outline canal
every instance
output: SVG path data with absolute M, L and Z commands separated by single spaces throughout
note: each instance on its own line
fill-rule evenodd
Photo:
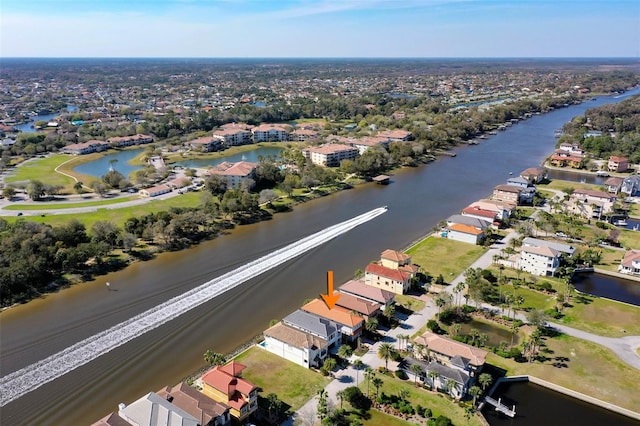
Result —
M 88 424 L 116 409 L 119 402 L 130 402 L 151 391 L 175 384 L 203 365 L 203 354 L 208 349 L 225 354 L 267 328 L 272 319 L 280 319 L 299 307 L 305 299 L 316 296 L 326 289 L 326 271 L 332 269 L 337 284 L 350 279 L 356 269 L 362 269 L 387 248 L 404 249 L 442 220 L 477 199 L 489 196 L 495 185 L 505 183 L 509 175 L 539 164 L 555 146 L 554 131 L 575 116 L 598 105 L 618 101 L 624 98 L 603 97 L 595 101 L 560 109 L 528 119 L 475 145 L 456 148 L 456 158 L 445 157 L 425 166 L 407 169 L 395 174 L 389 186 L 368 184 L 297 206 L 293 212 L 277 215 L 268 222 L 240 227 L 229 234 L 184 251 L 160 254 L 155 260 L 135 264 L 128 268 L 8 310 L 1 314 L 0 355 L 2 376 L 27 366 L 220 275 L 321 229 L 381 206 L 389 206 L 387 213 L 202 305 L 157 329 L 143 335 L 2 407 L 0 424 Z M 107 291 L 105 285 L 108 280 L 114 291 Z
M 635 305 L 640 307 L 640 282 L 612 276 L 595 273 L 578 273 L 573 276 L 572 283 L 578 291 L 589 294 Z

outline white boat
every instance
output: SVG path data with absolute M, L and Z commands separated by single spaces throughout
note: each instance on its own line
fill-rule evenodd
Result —
M 613 223 L 617 226 L 626 226 L 627 224 L 626 220 L 622 219 L 618 220 L 617 220 Z
M 597 176 L 602 177 L 608 177 L 609 175 L 610 174 L 606 171 L 597 171 L 596 174 Z

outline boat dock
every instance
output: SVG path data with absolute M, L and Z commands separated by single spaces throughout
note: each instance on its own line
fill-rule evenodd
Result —
M 485 402 L 495 407 L 495 410 L 504 414 L 512 418 L 515 417 L 516 413 L 515 408 L 515 404 L 512 409 L 501 403 L 501 399 L 496 400 L 488 396 L 485 397 Z

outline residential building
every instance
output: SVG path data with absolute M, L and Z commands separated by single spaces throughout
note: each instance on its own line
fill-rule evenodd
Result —
M 419 366 L 420 370 L 418 377 L 422 382 L 428 385 L 433 389 L 448 392 L 451 397 L 458 399 L 464 397 L 468 390 L 472 386 L 473 380 L 469 373 L 463 369 L 442 364 L 436 361 L 428 362 L 416 359 L 412 357 L 406 357 L 404 369 L 410 374 L 415 374 L 412 368 L 413 364 Z M 447 383 L 451 379 L 454 383 L 453 387 L 448 388 Z
M 111 137 L 106 140 L 112 147 L 123 147 L 143 144 L 147 144 L 153 142 L 153 137 L 149 135 L 141 134 L 137 134 L 135 135 L 119 137 Z
M 563 253 L 570 257 L 575 253 L 576 249 L 575 247 L 567 244 L 561 243 L 555 241 L 545 240 L 529 237 L 527 237 L 522 240 L 522 246 L 527 247 L 549 247 L 561 253 Z
M 286 125 L 278 124 L 262 124 L 255 127 L 251 130 L 253 134 L 253 138 L 254 142 L 262 142 L 283 141 L 287 141 L 289 137 L 291 130 L 290 126 Z
M 629 168 L 628 158 L 619 156 L 611 156 L 608 161 L 607 166 L 608 171 L 613 172 L 626 172 Z
M 620 187 L 620 191 L 626 194 L 631 196 L 635 196 L 640 195 L 640 176 L 636 175 L 632 175 L 624 178 Z
M 570 155 L 566 153 L 558 153 L 557 151 L 549 157 L 549 161 L 553 166 L 558 167 L 566 167 L 568 166 L 572 168 L 579 169 L 583 167 L 584 163 L 584 157 L 576 155 Z
M 360 298 L 376 303 L 380 304 L 382 309 L 395 303 L 395 293 L 387 290 L 367 285 L 363 282 L 358 280 L 350 280 L 338 288 L 341 293 L 353 295 Z
M 98 140 L 91 140 L 86 142 L 67 145 L 61 149 L 62 154 L 63 153 L 75 155 L 85 155 L 90 153 L 101 152 L 106 150 L 109 148 L 109 144 L 107 142 Z
M 380 147 L 387 149 L 389 145 L 389 139 L 384 137 L 378 136 L 372 136 L 368 137 L 364 137 L 355 139 L 350 139 L 346 144 L 354 147 L 358 149 L 360 156 L 369 149 Z
M 620 264 L 618 268 L 618 271 L 625 274 L 636 275 L 640 275 L 640 250 L 627 250 L 625 255 Z
M 471 216 L 473 215 L 456 214 L 448 217 L 446 221 L 447 227 L 449 227 L 454 224 L 460 224 L 474 227 L 480 230 L 484 230 L 492 225 L 492 222 L 488 220 L 476 217 Z
M 299 128 L 295 128 L 289 135 L 289 139 L 292 141 L 314 141 L 318 140 L 319 136 L 319 132 L 317 130 L 311 129 Z
M 297 329 L 326 341 L 328 348 L 332 348 L 340 343 L 341 334 L 340 333 L 340 325 L 334 321 L 299 309 L 285 317 L 282 321 L 283 324 Z
M 337 323 L 339 326 L 339 330 L 342 335 L 342 340 L 346 342 L 351 342 L 356 340 L 362 333 L 364 329 L 364 319 L 358 315 L 354 315 L 351 311 L 337 305 L 330 309 L 323 300 L 315 299 L 301 307 L 302 310 Z
M 487 210 L 495 213 L 495 218 L 499 220 L 504 220 L 509 218 L 513 213 L 516 210 L 517 204 L 513 203 L 508 203 L 495 200 L 487 199 L 481 199 L 470 204 L 469 207 L 477 207 L 483 210 Z
M 241 422 L 246 419 L 258 409 L 258 387 L 241 377 L 241 373 L 247 367 L 235 361 L 232 361 L 223 366 L 215 366 L 204 374 L 201 379 L 203 386 L 202 392 L 214 400 L 224 404 L 230 408 L 230 414 L 236 419 Z
M 534 275 L 543 276 L 554 276 L 558 269 L 560 260 L 560 253 L 559 251 L 547 246 L 523 246 L 520 253 L 520 259 L 519 266 L 523 271 L 528 272 Z
M 304 149 L 302 151 L 303 156 L 311 160 L 315 164 L 330 167 L 338 167 L 343 160 L 354 160 L 359 154 L 359 149 L 346 145 L 329 143 L 316 147 L 312 147 Z
M 143 189 L 139 191 L 140 196 L 145 197 L 154 197 L 171 192 L 173 190 L 172 189 L 169 185 L 165 184 L 161 184 L 161 185 Z
M 131 425 L 137 425 L 172 426 L 174 425 L 189 426 L 200 426 L 200 421 L 196 418 L 181 408 L 155 393 L 151 392 L 129 405 L 120 404 L 118 414 L 119 417 Z
M 484 231 L 473 226 L 463 224 L 459 223 L 455 223 L 448 226 L 447 234 L 447 238 L 457 241 L 464 242 L 472 244 L 480 244 L 485 236 Z
M 624 180 L 623 178 L 617 177 L 610 177 L 605 180 L 604 185 L 609 193 L 616 194 L 621 190 Z
M 513 203 L 517 205 L 520 203 L 520 193 L 522 192 L 522 188 L 510 185 L 499 185 L 494 188 L 492 195 L 492 199 L 499 201 L 505 201 L 503 202 Z
M 540 167 L 533 167 L 525 170 L 520 173 L 520 177 L 527 180 L 531 184 L 536 184 L 547 179 L 548 173 L 547 169 Z
M 464 370 L 474 377 L 478 375 L 484 366 L 488 352 L 479 348 L 462 343 L 444 336 L 428 331 L 413 340 L 417 347 L 421 348 L 422 353 L 428 352 L 432 359 L 443 365 Z
M 268 351 L 306 368 L 317 368 L 321 367 L 329 352 L 328 341 L 312 334 L 279 322 L 263 332 L 264 338 L 264 344 L 260 345 Z
M 245 183 L 249 185 L 249 188 L 253 186 L 257 163 L 243 161 L 234 163 L 228 162 L 223 162 L 213 167 L 207 171 L 207 174 L 212 175 L 217 175 L 222 177 L 226 180 L 228 188 L 237 189 L 241 187 Z
M 595 218 L 600 219 L 603 215 L 613 211 L 613 206 L 616 200 L 616 196 L 606 192 L 600 191 L 581 189 L 576 189 L 571 195 L 569 199 L 568 206 L 569 210 L 586 218 Z
M 393 130 L 387 130 L 379 132 L 377 136 L 386 138 L 392 141 L 407 141 L 411 140 L 413 136 L 411 132 L 405 130 L 399 129 Z
M 182 409 L 197 419 L 200 426 L 225 426 L 231 423 L 230 409 L 225 405 L 210 398 L 185 382 L 183 382 L 172 387 L 168 386 L 157 392 L 157 395 L 163 398 Z
M 531 185 L 528 179 L 526 179 L 520 176 L 513 176 L 507 180 L 507 185 L 510 185 L 522 188 L 526 188 L 530 186 Z
M 407 292 L 410 286 L 412 274 L 399 270 L 386 267 L 376 263 L 371 263 L 366 266 L 364 279 L 365 284 L 398 294 L 403 294 Z
M 224 147 L 243 145 L 252 143 L 252 133 L 248 130 L 240 128 L 235 128 L 230 127 L 226 128 L 223 128 L 213 131 L 213 137 L 219 140 Z
M 377 316 L 381 313 L 381 304 L 351 294 L 340 292 L 336 292 L 339 296 L 338 300 L 334 303 L 339 306 L 357 314 L 365 319 Z
M 411 257 L 407 254 L 399 251 L 388 249 L 381 253 L 380 258 L 379 264 L 386 267 L 399 270 L 411 274 L 412 278 L 418 271 L 418 266 L 411 263 Z
M 485 221 L 492 223 L 497 220 L 498 220 L 496 211 L 483 209 L 477 206 L 468 206 L 461 211 L 462 216 L 467 216 Z
M 210 152 L 217 151 L 223 148 L 222 141 L 216 137 L 210 136 L 205 137 L 201 137 L 187 142 L 187 145 L 193 149 L 205 152 Z

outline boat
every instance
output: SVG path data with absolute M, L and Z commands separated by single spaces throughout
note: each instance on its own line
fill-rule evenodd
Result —
M 597 176 L 602 177 L 608 177 L 609 175 L 610 174 L 606 171 L 597 171 L 596 174 Z
M 614 225 L 619 226 L 625 226 L 627 225 L 627 221 L 624 219 L 619 219 L 614 222 Z

